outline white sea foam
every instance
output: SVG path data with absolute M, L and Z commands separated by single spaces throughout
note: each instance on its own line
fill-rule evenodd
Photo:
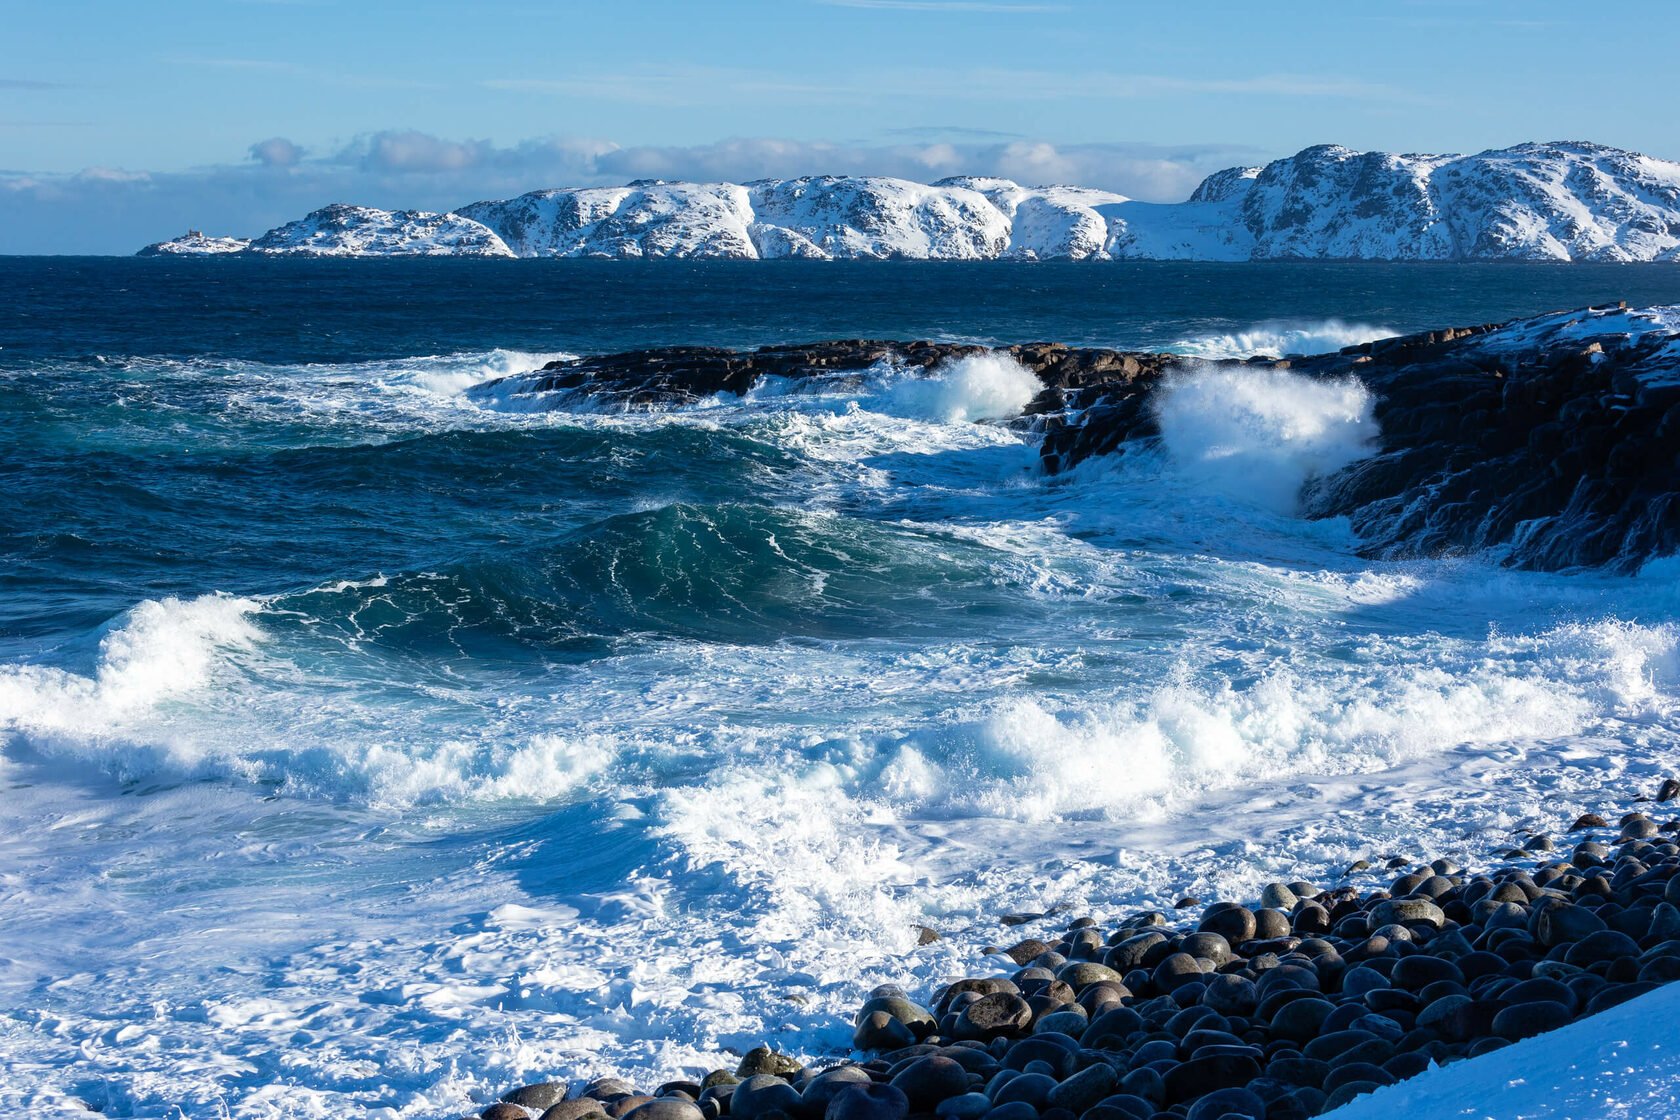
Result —
M 254 600 L 208 594 L 191 600 L 171 599 L 141 602 L 101 640 L 93 672 L 83 675 L 50 666 L 0 665 L 0 729 L 96 739 L 170 698 L 204 686 L 218 672 L 225 652 L 250 647 L 261 634 L 249 616 L 260 606 Z
M 1396 331 L 1387 327 L 1331 319 L 1310 323 L 1272 322 L 1233 332 L 1184 338 L 1174 342 L 1166 349 L 1186 356 L 1208 360 L 1231 360 L 1262 356 L 1278 357 L 1326 353 L 1396 335 Z
M 482 408 L 453 389 L 528 360 L 474 357 L 353 371 L 270 367 L 228 380 L 242 409 L 298 419 L 289 401 L 309 397 L 321 430 L 382 439 L 394 432 L 567 423 L 637 438 L 678 424 L 772 448 L 775 496 L 802 511 L 790 523 L 841 562 L 805 583 L 802 614 L 877 620 L 846 635 L 741 643 L 620 632 L 583 660 L 538 645 L 529 657 L 424 659 L 374 640 L 331 640 L 331 609 L 401 615 L 402 572 L 337 573 L 314 595 L 159 600 L 118 617 L 103 642 L 0 668 L 0 920 L 9 938 L 0 965 L 0 1105 L 38 1113 L 85 1099 L 111 1116 L 430 1117 L 471 1113 L 515 1083 L 623 1072 L 648 1085 L 726 1065 L 760 1042 L 812 1056 L 846 1049 L 850 1014 L 875 983 L 900 982 L 921 996 L 952 976 L 986 970 L 1000 912 L 1064 905 L 1105 920 L 1188 893 L 1249 899 L 1268 878 L 1335 879 L 1352 860 L 1400 850 L 1474 860 L 1524 828 L 1556 828 L 1680 770 L 1680 604 L 1660 581 L 1499 571 L 1472 561 L 1365 564 L 1348 555 L 1344 530 L 1288 516 L 1301 480 L 1358 456 L 1372 433 L 1362 389 L 1215 366 L 1186 371 L 1163 402 L 1164 452 L 1116 457 L 1052 479 L 1032 472 L 1032 444 L 994 419 L 1019 409 L 1024 387 L 1006 368 L 952 367 L 903 397 L 895 375 L 657 415 L 531 417 Z M 921 574 L 896 605 L 841 595 L 884 556 Z M 155 778 L 125 797 L 105 776 Z M 938 928 L 942 940 L 917 948 L 917 923 Z
M 1019 415 L 1042 388 L 1036 376 L 1004 353 L 986 353 L 951 360 L 941 364 L 926 377 L 901 380 L 892 386 L 886 398 L 891 412 L 909 417 L 951 423 L 1009 420 Z
M 407 359 L 391 364 L 380 382 L 393 388 L 411 387 L 435 396 L 452 397 L 487 381 L 534 371 L 553 361 L 577 357 L 569 352 L 532 352 L 497 349 L 493 351 L 426 358 Z
M 1303 485 L 1313 477 L 1332 473 L 1367 455 L 1378 432 L 1368 391 L 1354 379 L 1328 381 L 1306 378 L 1286 371 L 1217 364 L 1196 364 L 1172 376 L 1156 407 L 1167 453 L 1187 475 L 1199 483 L 1283 512 L 1294 508 Z

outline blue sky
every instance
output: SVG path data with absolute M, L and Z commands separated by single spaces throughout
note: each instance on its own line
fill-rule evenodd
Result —
M 0 0 L 0 251 L 127 251 L 190 225 L 247 236 L 330 200 L 443 208 L 540 187 L 657 177 L 711 178 L 865 171 L 928 178 L 965 171 L 1082 182 L 1160 201 L 1183 198 L 1205 172 L 1326 142 L 1405 151 L 1472 151 L 1532 139 L 1590 139 L 1680 159 L 1673 43 L 1680 37 L 1680 3 L 1634 2 L 1617 5 L 1612 35 L 1579 4 L 1474 0 L 1373 3 L 1133 3 L 1086 0 L 794 0 L 440 3 L 355 0 Z

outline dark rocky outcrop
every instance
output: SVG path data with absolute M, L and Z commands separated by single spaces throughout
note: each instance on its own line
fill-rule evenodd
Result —
M 1634 570 L 1649 558 L 1680 551 L 1680 333 L 1660 330 L 1632 331 L 1619 308 L 1601 308 L 1510 323 L 1435 330 L 1292 360 L 1255 359 L 1247 364 L 1323 379 L 1357 377 L 1372 393 L 1381 436 L 1375 453 L 1331 476 L 1311 481 L 1301 496 L 1308 517 L 1348 517 L 1366 556 L 1397 559 L 1488 551 L 1512 566 L 1550 570 L 1587 566 Z M 768 377 L 861 384 L 864 372 L 886 361 L 919 371 L 986 351 L 982 346 L 954 343 L 841 340 L 745 351 L 704 348 L 667 348 L 553 362 L 538 372 L 490 383 L 474 391 L 558 408 L 583 397 L 601 406 L 633 409 L 690 404 L 719 393 L 743 394 Z M 1031 343 L 1001 348 L 1042 381 L 1043 389 L 1017 422 L 1040 434 L 1043 466 L 1052 473 L 1157 437 L 1156 392 L 1185 359 L 1169 355 Z
M 942 362 L 992 352 L 976 344 L 848 339 L 768 347 L 747 351 L 705 347 L 670 347 L 552 361 L 537 371 L 488 382 L 473 391 L 481 395 L 510 394 L 539 405 L 549 395 L 557 406 L 578 395 L 607 406 L 634 409 L 682 406 L 722 393 L 745 394 L 765 378 L 847 380 L 887 361 L 910 369 L 929 370 Z M 1100 386 L 1111 388 L 1147 373 L 1158 373 L 1179 359 L 1169 355 L 1071 347 L 1041 342 L 1001 348 L 1041 379 L 1047 389 L 1029 410 L 1029 414 L 1049 413 L 1065 407 L 1068 391 Z
M 1493 550 L 1514 566 L 1550 570 L 1588 566 L 1635 569 L 1646 559 L 1680 549 L 1680 355 L 1672 335 L 1570 337 L 1574 317 L 1562 316 L 1532 331 L 1474 328 L 1391 339 L 1300 363 L 1301 370 L 1317 374 L 1355 373 L 1376 395 L 1375 417 L 1382 427 L 1381 452 L 1310 488 L 1304 505 L 1310 516 L 1348 515 L 1368 555 L 1395 558 Z

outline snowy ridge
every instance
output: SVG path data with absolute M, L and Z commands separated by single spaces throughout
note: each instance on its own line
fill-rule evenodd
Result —
M 1266 259 L 1433 260 L 1482 259 L 1631 261 L 1680 260 L 1680 164 L 1586 142 L 1531 143 L 1467 156 L 1359 152 L 1334 145 L 1316 146 L 1259 168 L 1233 168 L 1211 175 L 1182 203 L 1146 203 L 1101 190 L 1071 186 L 1024 186 L 1002 178 L 954 177 L 927 184 L 886 177 L 836 176 L 705 184 L 640 180 L 624 186 L 539 190 L 508 200 L 476 202 L 444 215 L 333 204 L 250 242 L 194 235 L 146 247 L 145 256 L 237 252 L 334 256 L 427 255 L 636 258 L 1039 259 L 1251 260 Z
M 416 211 L 391 211 L 336 203 L 273 230 L 250 243 L 247 252 L 265 255 L 347 256 L 423 256 L 446 255 L 510 257 L 514 255 L 501 238 L 479 223 L 452 213 L 442 215 Z
M 1586 142 L 1525 144 L 1466 157 L 1355 152 L 1338 146 L 1319 146 L 1268 165 L 1256 177 L 1242 204 L 1242 223 L 1253 238 L 1254 258 L 1399 259 L 1496 259 L 1638 261 L 1680 259 L 1680 164 Z
M 246 251 L 251 243 L 249 239 L 208 236 L 199 231 L 194 230 L 177 238 L 147 246 L 136 255 L 143 256 L 209 256 L 224 255 Z

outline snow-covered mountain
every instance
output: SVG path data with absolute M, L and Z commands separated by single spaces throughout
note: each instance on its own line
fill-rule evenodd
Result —
M 408 210 L 394 211 L 336 203 L 272 230 L 251 242 L 247 252 L 266 255 L 347 256 L 426 256 L 449 255 L 510 257 L 515 255 L 497 234 L 475 221 L 453 213 L 439 214 Z
M 1243 198 L 1241 220 L 1252 241 L 1254 258 L 1619 260 L 1680 260 L 1680 164 L 1590 143 L 1523 144 L 1467 157 L 1362 153 L 1335 146 L 1314 147 L 1262 168 Z
M 241 253 L 248 249 L 251 243 L 249 239 L 209 236 L 197 230 L 193 230 L 177 238 L 149 245 L 138 252 L 138 256 L 211 256 Z
M 998 178 L 957 177 L 926 184 L 884 177 L 824 176 L 736 184 L 639 181 L 623 186 L 542 190 L 506 200 L 475 202 L 446 215 L 335 204 L 247 243 L 198 234 L 146 247 L 144 255 L 228 252 L 333 256 L 404 255 L 873 259 L 1134 259 L 1167 260 L 1351 259 L 1680 260 L 1680 164 L 1585 142 L 1526 144 L 1469 156 L 1400 155 L 1319 145 L 1260 168 L 1233 168 L 1211 175 L 1181 204 L 1145 203 L 1106 191 L 1070 186 L 1029 187 Z

